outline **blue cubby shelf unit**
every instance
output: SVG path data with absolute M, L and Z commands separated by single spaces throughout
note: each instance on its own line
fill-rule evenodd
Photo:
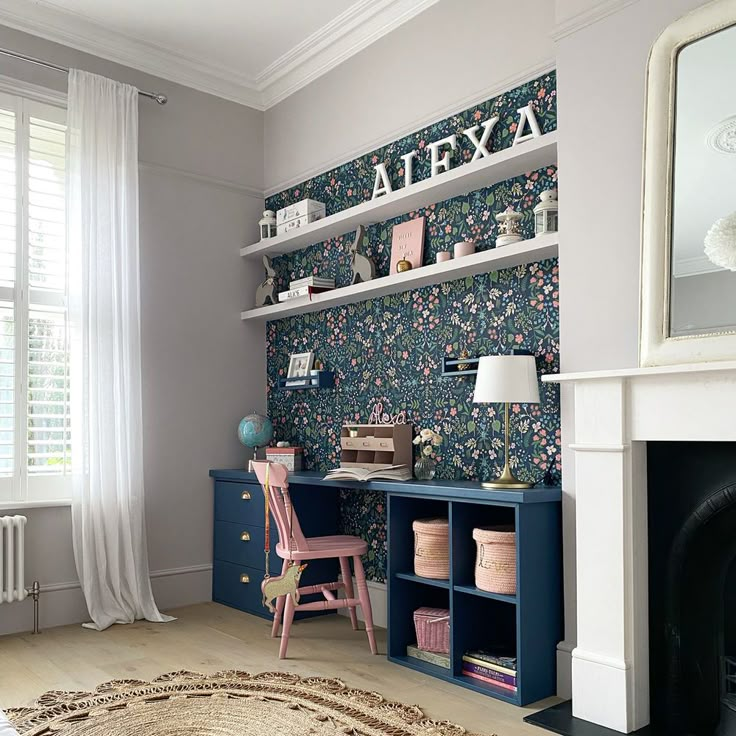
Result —
M 436 495 L 416 496 L 389 495 L 388 504 L 389 537 L 392 541 L 388 556 L 388 659 L 393 662 L 489 696 L 520 706 L 554 695 L 556 691 L 556 647 L 562 635 L 561 588 L 561 533 L 560 504 L 555 502 L 526 503 L 509 494 L 509 501 L 503 500 L 503 493 L 494 493 L 488 500 L 478 499 L 441 498 Z M 512 524 L 516 532 L 517 587 L 515 596 L 480 591 L 474 584 L 476 544 L 472 537 L 473 527 Z M 431 580 L 414 575 L 412 522 L 417 518 L 447 516 L 450 530 L 450 576 L 448 580 Z M 406 646 L 417 642 L 412 613 L 422 605 L 450 609 L 450 670 L 406 656 Z M 517 656 L 517 692 L 462 675 L 462 655 L 471 648 Z
M 286 391 L 315 389 L 334 388 L 334 371 L 319 371 L 318 375 L 314 377 L 296 378 L 279 378 L 277 385 L 278 390 Z

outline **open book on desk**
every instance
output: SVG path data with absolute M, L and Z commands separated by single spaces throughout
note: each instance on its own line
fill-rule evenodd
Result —
M 324 480 L 364 481 L 377 480 L 406 481 L 412 479 L 412 470 L 406 465 L 396 465 L 374 470 L 358 467 L 342 467 L 328 471 Z

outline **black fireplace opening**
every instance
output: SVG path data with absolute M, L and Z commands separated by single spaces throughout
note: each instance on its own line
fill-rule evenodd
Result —
M 736 736 L 736 443 L 653 442 L 648 444 L 649 611 L 651 724 L 653 732 L 677 736 Z

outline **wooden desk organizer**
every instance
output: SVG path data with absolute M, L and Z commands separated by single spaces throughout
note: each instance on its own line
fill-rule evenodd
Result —
M 376 470 L 402 464 L 412 468 L 413 452 L 413 430 L 411 424 L 347 424 L 342 427 L 341 436 L 341 448 L 340 467 L 357 467 L 369 470 Z M 357 437 L 350 436 L 351 431 L 357 432 Z

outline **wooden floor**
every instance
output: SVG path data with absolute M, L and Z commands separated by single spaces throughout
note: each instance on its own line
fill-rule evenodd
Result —
M 306 675 L 334 676 L 357 688 L 375 690 L 389 698 L 420 706 L 428 715 L 456 722 L 477 733 L 503 736 L 542 735 L 546 732 L 522 722 L 523 715 L 558 701 L 552 699 L 527 709 L 517 708 L 390 663 L 385 659 L 385 630 L 378 630 L 379 657 L 370 655 L 365 631 L 353 632 L 346 617 L 330 616 L 293 625 L 288 660 L 278 661 L 278 641 L 270 639 L 269 622 L 211 602 L 172 612 L 179 620 L 168 624 L 137 623 L 129 626 L 116 626 L 102 633 L 71 626 L 48 630 L 37 636 L 19 635 L 0 637 L 0 707 L 27 705 L 47 690 L 87 690 L 107 680 L 121 678 L 151 679 L 162 673 L 184 669 L 208 673 L 223 669 L 239 669 L 251 672 L 281 670 Z

